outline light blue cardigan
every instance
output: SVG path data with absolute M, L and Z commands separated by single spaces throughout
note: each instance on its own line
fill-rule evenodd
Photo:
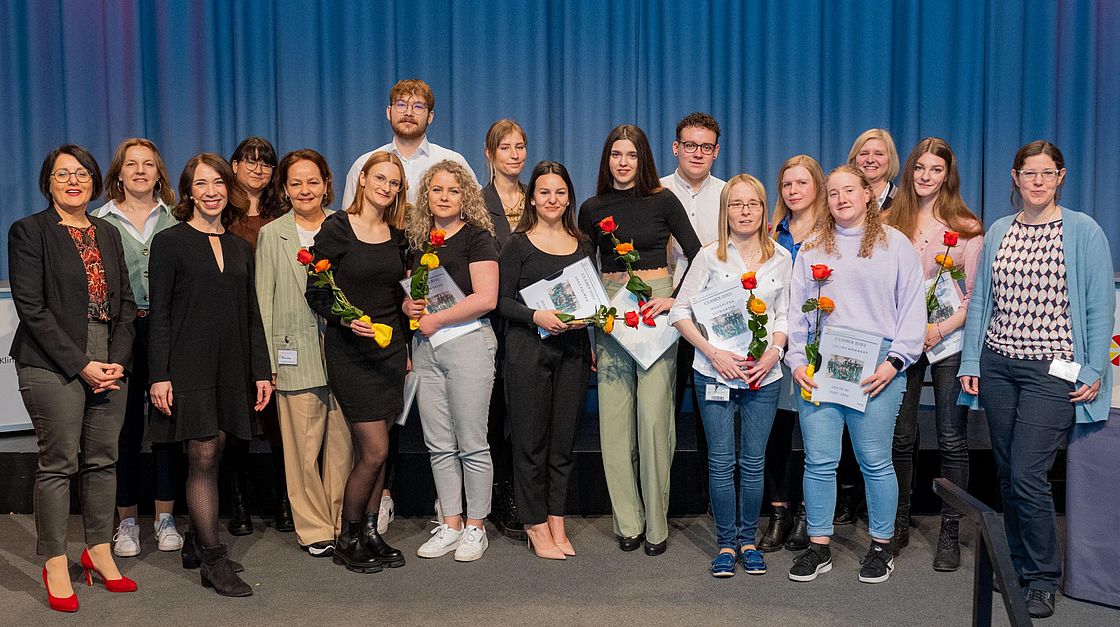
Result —
M 1090 384 L 1102 379 L 1100 392 L 1092 402 L 1076 404 L 1076 423 L 1089 423 L 1107 420 L 1111 406 L 1112 376 L 1109 359 L 1110 340 L 1114 326 L 1115 290 L 1109 243 L 1103 231 L 1093 219 L 1084 213 L 1060 207 L 1063 224 L 1063 247 L 1065 256 L 1066 278 L 1073 335 L 1075 361 L 1081 365 L 1078 383 Z M 979 359 L 992 313 L 991 281 L 996 252 L 1016 216 L 1012 215 L 997 220 L 986 234 L 968 311 L 959 376 L 980 376 Z M 981 409 L 978 398 L 961 392 L 958 403 L 975 409 Z

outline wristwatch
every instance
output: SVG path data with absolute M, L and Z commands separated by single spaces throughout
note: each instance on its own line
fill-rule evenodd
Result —
M 897 357 L 892 355 L 887 357 L 885 361 L 895 367 L 897 371 L 901 372 L 903 369 L 903 361 Z

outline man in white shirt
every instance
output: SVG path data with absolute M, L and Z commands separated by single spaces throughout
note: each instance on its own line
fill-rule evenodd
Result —
M 405 79 L 397 82 L 390 90 L 386 116 L 393 130 L 393 141 L 362 155 L 353 164 L 348 171 L 341 201 L 341 208 L 347 208 L 353 201 L 361 168 L 374 152 L 383 151 L 392 153 L 400 158 L 404 166 L 408 186 L 407 199 L 410 204 L 415 202 L 420 179 L 430 166 L 440 161 L 451 160 L 462 164 L 477 182 L 477 178 L 464 157 L 455 151 L 431 143 L 426 137 L 426 130 L 434 118 L 435 98 L 430 86 L 420 79 Z
M 719 139 L 720 129 L 717 121 L 708 113 L 696 112 L 688 115 L 678 123 L 673 149 L 678 165 L 673 173 L 660 179 L 661 184 L 675 194 L 684 206 L 694 229 L 703 246 L 718 240 L 718 222 L 720 195 L 725 182 L 711 174 L 711 169 L 719 153 Z M 679 244 L 674 240 L 669 262 L 674 268 L 674 286 L 683 279 L 687 264 L 685 255 Z

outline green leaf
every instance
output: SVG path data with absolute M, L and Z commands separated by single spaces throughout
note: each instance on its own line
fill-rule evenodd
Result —
M 757 315 L 756 318 L 760 325 L 765 325 L 768 321 L 768 316 L 767 314 Z
M 816 310 L 818 305 L 818 302 L 816 298 L 810 298 L 803 304 L 801 309 L 803 313 L 807 313 Z
M 638 297 L 644 300 L 649 300 L 652 296 L 652 288 L 647 284 L 638 276 L 632 276 L 626 284 L 626 289 Z
M 752 319 L 748 321 L 748 327 L 752 332 L 756 332 L 762 329 L 762 325 L 761 325 L 756 321 Z
M 955 268 L 951 271 L 950 276 L 955 280 L 959 281 L 965 279 L 966 275 L 963 269 Z

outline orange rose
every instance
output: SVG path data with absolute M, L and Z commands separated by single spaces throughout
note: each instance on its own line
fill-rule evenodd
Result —
M 314 272 L 321 273 L 330 270 L 331 266 L 329 259 L 322 259 L 314 264 Z
M 935 257 L 935 262 L 939 265 L 948 270 L 954 269 L 954 261 L 951 256 L 944 254 L 940 254 Z
M 818 301 L 818 307 L 823 313 L 828 314 L 834 311 L 835 307 L 835 304 L 831 298 L 825 296 L 821 296 Z
M 751 312 L 756 315 L 761 315 L 766 313 L 767 303 L 756 297 L 750 299 L 748 306 Z
M 631 252 L 635 249 L 632 244 L 627 242 L 622 242 L 615 246 L 614 250 L 618 255 L 622 256 Z

